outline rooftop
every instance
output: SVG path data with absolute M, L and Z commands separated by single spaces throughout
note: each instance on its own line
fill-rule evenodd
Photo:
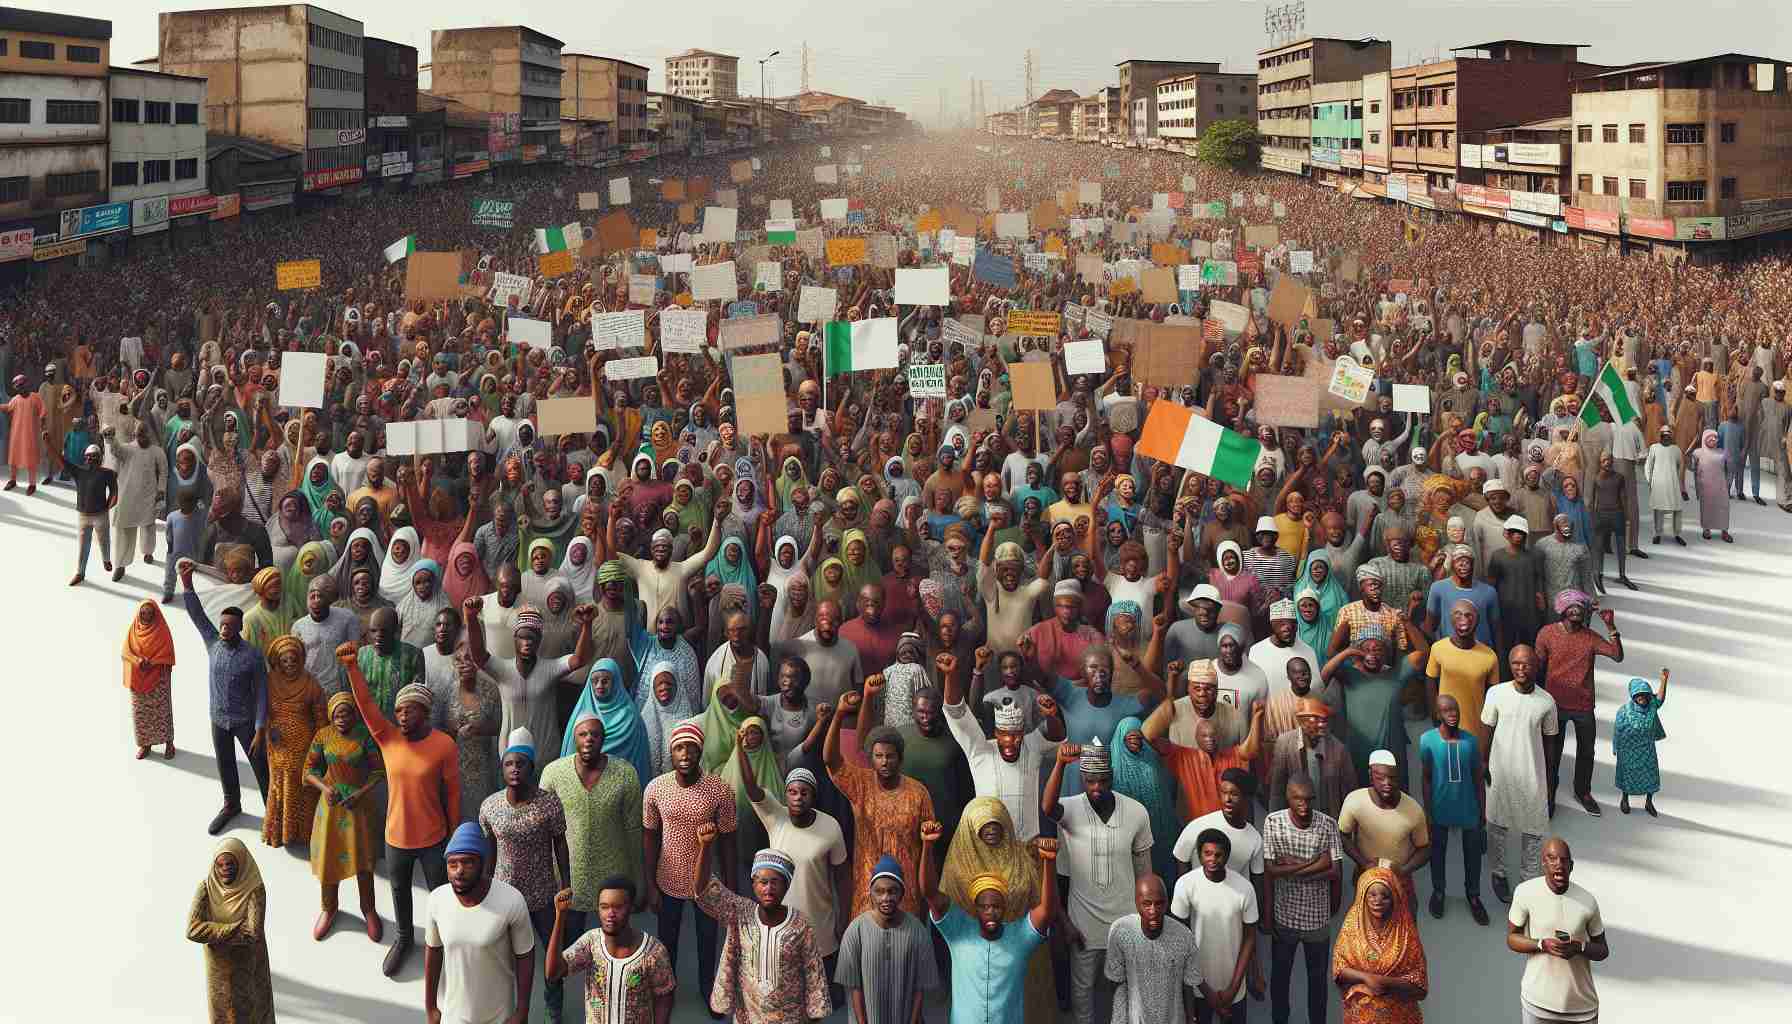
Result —
M 493 31 L 517 31 L 531 34 L 539 37 L 557 47 L 563 47 L 564 43 L 560 40 L 538 30 L 522 25 L 491 25 L 487 26 L 470 26 L 458 28 L 442 29 L 437 29 L 432 32 L 432 37 L 452 33 Z
M 693 48 L 683 52 L 669 56 L 666 60 L 675 60 L 691 57 L 708 56 L 738 61 L 738 57 L 707 50 Z
M 1260 55 L 1274 53 L 1279 51 L 1319 42 L 1340 43 L 1361 48 L 1380 45 L 1390 45 L 1388 41 L 1370 37 L 1352 38 L 1330 37 L 1305 37 L 1256 51 Z
M 1688 65 L 1724 60 L 1763 64 L 1776 64 L 1784 62 L 1772 58 L 1736 53 L 1723 53 L 1700 58 L 1626 65 L 1590 75 L 1579 76 L 1576 80 L 1583 80 L 1608 77 L 1642 71 L 1657 70 Z
M 1468 50 L 1490 49 L 1495 47 L 1516 45 L 1546 47 L 1563 47 L 1588 48 L 1591 44 L 1577 43 L 1545 42 L 1514 39 L 1502 39 L 1474 44 L 1469 44 L 1452 48 L 1451 52 L 1458 52 Z
M 1141 58 L 1130 58 L 1113 66 L 1118 67 L 1133 63 L 1178 66 L 1198 66 L 1213 65 L 1217 67 L 1221 62 L 1217 61 L 1162 60 Z
M 648 66 L 618 58 L 592 54 L 562 50 L 561 56 L 564 58 L 568 57 L 584 59 L 610 61 L 617 64 L 648 70 Z
M 133 66 L 120 66 L 114 65 L 109 67 L 109 73 L 182 80 L 204 83 L 207 79 L 203 76 L 192 76 L 170 73 L 148 68 Z
M 0 7 L 0 30 L 24 32 L 92 39 L 110 40 L 112 36 L 112 23 L 107 20 L 5 7 Z
M 226 151 L 234 149 L 251 160 L 271 161 L 301 156 L 298 151 L 261 141 L 239 136 L 207 132 L 207 160 L 212 159 Z
M 1542 131 L 1570 129 L 1573 125 L 1573 120 L 1571 116 L 1561 116 L 1532 121 L 1514 125 L 1509 125 L 1489 130 L 1495 131 L 1530 130 Z
M 285 4 L 273 3 L 258 7 L 216 8 L 173 11 L 165 11 L 160 13 L 171 16 L 224 16 L 256 12 L 276 8 L 299 7 L 315 10 L 358 24 L 365 24 L 359 20 L 316 5 L 303 3 Z

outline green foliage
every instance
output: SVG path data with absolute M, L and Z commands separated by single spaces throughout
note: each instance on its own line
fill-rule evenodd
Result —
M 1253 124 L 1243 120 L 1233 119 L 1213 123 L 1201 134 L 1198 144 L 1197 157 L 1202 163 L 1242 171 L 1256 167 L 1261 142 Z

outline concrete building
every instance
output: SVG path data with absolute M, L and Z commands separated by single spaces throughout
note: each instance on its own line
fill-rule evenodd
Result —
M 1159 80 L 1155 87 L 1154 124 L 1149 127 L 1150 134 L 1168 144 L 1192 151 L 1202 132 L 1216 121 L 1240 120 L 1255 126 L 1255 75 L 1219 72 L 1195 72 Z
M 1621 227 L 1627 245 L 1647 246 L 1672 257 L 1708 255 L 1711 247 L 1695 243 L 1748 239 L 1792 228 L 1792 96 L 1786 61 L 1731 53 L 1688 61 L 1645 64 L 1584 76 L 1573 82 L 1572 205 L 1565 212 L 1567 228 L 1613 234 Z
M 58 268 L 75 262 L 90 263 L 104 258 L 99 253 L 88 257 L 89 239 L 129 231 L 128 204 L 108 203 L 108 72 L 112 27 L 109 21 L 0 7 L 0 283 L 22 281 L 34 262 L 58 261 Z
M 1071 133 L 1071 110 L 1080 99 L 1076 93 L 1067 89 L 1051 89 L 1030 104 L 1029 109 L 1034 134 L 1055 137 L 1069 137 Z
M 366 171 L 369 181 L 392 186 L 409 184 L 414 171 L 418 146 L 417 129 L 418 53 L 414 46 L 367 36 L 364 40 L 365 107 L 367 130 Z M 434 136 L 427 149 L 439 159 L 440 137 L 439 126 L 434 127 Z
M 1219 72 L 1220 62 L 1129 59 L 1116 65 L 1118 76 L 1119 103 L 1124 123 L 1119 133 L 1122 137 L 1143 139 L 1153 137 L 1150 124 L 1142 124 L 1139 120 L 1140 108 L 1137 101 L 1142 98 L 1149 100 L 1142 111 L 1149 119 L 1155 100 L 1155 87 L 1158 82 L 1167 77 L 1198 72 Z
M 1074 137 L 1079 141 L 1092 141 L 1099 138 L 1102 122 L 1102 99 L 1099 92 L 1079 99 L 1074 112 L 1073 123 Z
M 1363 75 L 1361 93 L 1363 105 L 1362 132 L 1362 168 L 1364 182 L 1380 184 L 1390 168 L 1391 158 L 1391 75 L 1387 70 Z
M 687 97 L 666 93 L 648 94 L 647 101 L 649 120 L 648 131 L 654 139 L 656 152 L 667 154 L 684 154 L 690 152 L 695 136 L 695 123 L 700 103 Z
M 163 12 L 159 18 L 159 67 L 164 72 L 204 78 L 207 82 L 206 127 L 213 133 L 259 140 L 304 153 L 303 192 L 326 192 L 364 180 L 365 133 L 363 23 L 305 3 L 251 8 Z
M 691 49 L 665 59 L 666 92 L 703 101 L 734 99 L 738 97 L 738 57 L 697 49 Z
M 432 172 L 428 168 L 428 158 L 423 159 L 414 177 L 428 177 L 439 173 L 439 181 L 471 178 L 488 173 L 492 167 L 491 154 L 487 147 L 491 139 L 491 115 L 448 97 L 440 96 L 421 88 L 418 94 L 419 121 L 441 131 L 441 166 Z
M 562 141 L 572 145 L 569 133 L 581 140 L 592 138 L 598 151 L 632 148 L 647 141 L 648 113 L 647 104 L 649 67 L 614 58 L 562 52 Z
M 1570 83 L 1576 75 L 1605 69 L 1577 62 L 1578 45 L 1501 40 L 1456 48 L 1450 60 L 1391 69 L 1392 97 L 1390 171 L 1407 175 L 1408 202 L 1418 206 L 1435 205 L 1441 196 L 1448 207 L 1458 179 L 1482 184 L 1481 173 L 1462 174 L 1459 145 L 1479 142 L 1487 130 L 1567 114 L 1569 107 Z M 1417 188 L 1422 178 L 1426 189 Z
M 109 68 L 110 111 L 109 140 L 110 180 L 109 201 L 131 203 L 132 236 L 163 240 L 169 233 L 172 220 L 182 231 L 195 226 L 217 206 L 206 185 L 207 135 L 199 114 L 207 97 L 205 79 L 119 67 Z
M 513 25 L 432 31 L 431 40 L 431 93 L 458 101 L 489 116 L 491 137 L 487 146 L 492 164 L 543 162 L 561 157 L 564 151 L 561 143 L 562 77 L 561 41 L 531 28 Z
M 1313 88 L 1318 85 L 1361 80 L 1363 76 L 1390 68 L 1391 44 L 1370 38 L 1352 39 L 1309 37 L 1259 51 L 1257 77 L 1258 132 L 1262 140 L 1260 164 L 1263 168 L 1304 175 L 1311 157 Z
M 1335 184 L 1338 178 L 1359 178 L 1362 172 L 1364 115 L 1364 78 L 1319 84 L 1312 87 L 1309 158 L 1315 181 Z

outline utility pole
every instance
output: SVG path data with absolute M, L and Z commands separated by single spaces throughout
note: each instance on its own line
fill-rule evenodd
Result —
M 809 48 L 806 40 L 803 44 L 802 55 L 801 86 L 801 91 L 805 93 L 810 92 L 810 71 Z
M 1027 103 L 1031 104 L 1035 98 L 1035 52 L 1029 49 L 1025 52 L 1024 63 L 1025 97 Z

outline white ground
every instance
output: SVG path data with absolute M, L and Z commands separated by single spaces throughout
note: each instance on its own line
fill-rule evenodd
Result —
M 1577 854 L 1576 876 L 1602 903 L 1613 955 L 1594 970 L 1608 1021 L 1765 1020 L 1792 1004 L 1792 953 L 1773 943 L 1792 914 L 1792 820 L 1785 757 L 1792 719 L 1785 688 L 1792 656 L 1792 515 L 1751 503 L 1734 505 L 1736 545 L 1701 541 L 1689 511 L 1688 548 L 1644 546 L 1656 558 L 1630 566 L 1641 593 L 1614 588 L 1612 599 L 1630 656 L 1622 666 L 1599 665 L 1600 730 L 1594 788 L 1607 813 L 1598 821 L 1565 803 L 1555 824 Z M 180 658 L 175 687 L 178 759 L 135 761 L 118 650 L 134 601 L 159 594 L 162 568 L 137 564 L 115 585 L 93 559 L 85 586 L 67 588 L 76 545 L 71 490 L 52 486 L 27 499 L 21 488 L 0 496 L 0 550 L 6 553 L 5 623 L 15 695 L 11 772 L 27 814 L 0 856 L 12 894 L 13 953 L 2 1020 L 103 1019 L 186 1022 L 205 1019 L 202 952 L 184 939 L 186 908 L 215 842 L 203 829 L 220 803 L 208 735 L 203 653 L 179 606 L 169 609 Z M 268 935 L 279 1016 L 283 1021 L 415 1021 L 421 1012 L 421 956 L 414 955 L 400 982 L 379 974 L 382 954 L 360 931 L 350 885 L 336 931 L 321 945 L 310 938 L 318 892 L 303 857 L 259 844 L 260 804 L 247 763 L 240 765 L 247 811 L 234 829 L 257 856 L 269 893 Z M 1484 930 L 1471 923 L 1455 883 L 1447 920 L 1420 919 L 1430 963 L 1432 1021 L 1513 1021 L 1521 961 L 1505 950 L 1501 921 Z M 1654 679 L 1664 664 L 1674 671 L 1665 718 L 1663 818 L 1618 815 L 1612 785 L 1610 714 L 1631 674 Z M 700 1022 L 690 953 L 681 970 L 679 1021 Z M 389 889 L 380 880 L 379 910 L 390 915 Z M 1269 1020 L 1264 1002 L 1251 1008 L 1252 1020 Z M 1572 743 L 1562 773 L 1571 778 Z

